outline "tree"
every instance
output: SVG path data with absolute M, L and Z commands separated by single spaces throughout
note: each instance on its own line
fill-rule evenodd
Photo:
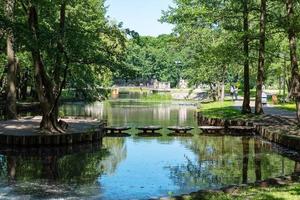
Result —
M 251 113 L 250 100 L 250 92 L 249 67 L 249 18 L 248 0 L 243 0 L 243 30 L 244 34 L 243 38 L 244 50 L 243 48 L 244 54 L 244 96 L 242 108 L 242 113 L 246 114 L 247 113 Z
M 34 75 L 36 87 L 37 94 L 39 99 L 42 112 L 43 116 L 40 126 L 41 130 L 46 130 L 52 132 L 63 132 L 62 128 L 58 125 L 58 118 L 55 107 L 56 106 L 56 97 L 54 93 L 54 85 L 46 71 L 43 60 L 41 55 L 41 51 L 39 45 L 40 36 L 39 35 L 39 21 L 37 9 L 36 5 L 30 2 L 28 6 L 28 22 L 32 40 L 31 51 L 34 68 Z
M 186 47 L 190 50 L 187 56 L 191 67 L 190 71 L 193 76 L 193 80 L 197 79 L 197 82 L 207 83 L 212 82 L 213 85 L 223 85 L 222 83 L 231 81 L 235 82 L 241 78 L 238 77 L 243 77 L 244 91 L 243 113 L 251 112 L 250 105 L 250 65 L 251 59 L 250 42 L 253 41 L 249 18 L 250 8 L 255 7 L 246 0 L 241 3 L 234 1 L 205 1 L 199 0 L 195 1 L 189 0 L 190 1 L 176 0 L 176 7 L 171 7 L 168 11 L 163 13 L 162 21 L 172 23 L 176 25 L 175 31 L 182 39 L 184 43 L 182 46 Z M 196 68 L 202 68 L 202 73 L 196 72 Z M 243 75 L 240 74 L 242 65 L 244 69 Z M 243 57 L 243 63 L 239 62 L 241 57 Z M 208 34 L 206 39 L 199 39 L 204 37 Z M 243 42 L 243 48 L 240 47 Z M 205 82 L 206 78 L 209 82 Z M 198 40 L 193 38 L 197 38 L 198 33 Z M 223 40 L 222 44 L 218 44 L 222 41 Z M 200 61 L 199 57 L 202 57 Z M 224 76 L 226 77 L 224 82 Z
M 262 98 L 262 90 L 264 78 L 264 74 L 265 56 L 265 39 L 266 19 L 266 0 L 261 0 L 261 4 L 260 13 L 261 11 L 260 20 L 260 32 L 259 57 L 258 66 L 257 77 L 256 94 L 255 109 L 255 113 L 258 114 L 262 114 L 263 112 L 261 96 Z
M 15 0 L 6 0 L 4 8 L 5 8 L 5 10 L 6 16 L 9 21 L 9 28 L 6 30 L 7 34 L 7 67 L 6 65 L 7 71 L 7 89 L 6 89 L 7 96 L 6 103 L 7 101 L 6 118 L 9 119 L 17 119 L 16 97 L 16 81 L 17 63 L 14 48 L 14 35 L 12 26 L 14 18 L 14 10 Z
M 144 37 L 133 38 L 128 41 L 127 54 L 126 60 L 124 62 L 125 68 L 128 70 L 122 70 L 123 73 L 117 76 L 119 80 L 120 79 L 131 80 L 136 83 L 142 82 L 146 83 L 153 79 L 156 79 L 160 81 L 170 82 L 173 87 L 177 86 L 179 80 L 184 74 L 183 69 L 185 64 L 185 60 L 183 60 L 181 52 L 178 47 L 177 38 L 173 35 L 161 35 L 157 37 L 144 36 Z
M 24 73 L 31 73 L 30 66 L 33 70 L 34 84 L 28 82 L 19 84 L 23 91 L 29 84 L 34 87 L 34 91 L 37 95 L 43 115 L 40 128 L 46 132 L 64 132 L 58 123 L 58 110 L 63 89 L 71 91 L 75 91 L 85 97 L 85 100 L 93 100 L 103 95 L 99 91 L 103 85 L 108 86 L 111 82 L 112 72 L 120 70 L 121 63 L 124 57 L 125 41 L 125 31 L 122 31 L 120 24 L 114 24 L 108 21 L 105 17 L 106 9 L 102 0 L 90 0 L 86 1 L 72 0 L 59 0 L 49 1 L 43 0 L 39 1 L 33 0 L 28 1 L 17 1 L 16 8 L 16 21 L 12 24 L 17 31 L 16 37 L 18 52 L 22 58 L 21 63 L 26 65 L 20 72 L 19 77 L 24 77 Z M 27 24 L 23 23 L 27 20 Z
M 298 121 L 300 122 L 300 79 L 298 66 L 297 49 L 296 33 L 295 28 L 294 4 L 294 0 L 287 0 L 286 3 L 287 14 L 288 22 L 288 33 L 289 45 L 290 53 L 291 67 L 291 71 L 292 93 L 295 98 L 296 102 L 297 114 Z

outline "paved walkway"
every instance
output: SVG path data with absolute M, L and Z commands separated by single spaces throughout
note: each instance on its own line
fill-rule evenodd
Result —
M 25 136 L 40 135 L 40 132 L 39 127 L 42 117 L 40 116 L 36 116 L 38 117 L 28 118 L 23 118 L 18 120 L 14 120 L 0 121 L 0 135 L 14 135 L 21 136 L 19 135 Z M 96 129 L 99 127 L 99 123 L 97 120 L 91 119 L 81 119 L 69 118 L 65 118 L 64 121 L 68 123 L 69 126 L 67 130 L 66 134 L 79 133 L 88 131 Z
M 263 105 L 263 107 L 264 113 L 268 115 L 279 116 L 287 118 L 294 119 L 296 118 L 296 112 L 285 110 L 278 108 L 270 104 L 265 104 L 267 105 Z M 239 100 L 235 101 L 234 105 L 237 109 L 241 110 L 242 104 L 243 104 L 243 100 L 240 98 Z M 251 100 L 250 104 L 252 111 L 253 112 L 254 112 L 255 106 L 255 101 Z

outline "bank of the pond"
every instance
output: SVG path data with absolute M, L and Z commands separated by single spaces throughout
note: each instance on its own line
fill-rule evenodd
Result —
M 17 146 L 45 146 L 68 145 L 77 144 L 89 142 L 90 143 L 99 141 L 104 135 L 104 124 L 96 120 L 85 118 L 64 118 L 63 122 L 69 124 L 65 133 L 54 133 L 42 132 L 39 128 L 40 122 L 42 119 L 41 115 L 36 117 L 24 118 L 18 120 L 14 120 L 0 121 L 0 145 Z
M 251 200 L 280 200 L 298 200 L 300 195 L 300 191 L 299 174 L 293 174 L 293 175 L 269 179 L 249 184 L 237 185 L 229 186 L 215 190 L 202 190 L 189 194 L 178 196 L 161 198 L 160 200 L 212 200 L 210 199 L 219 200 L 242 200 L 246 199 Z
M 242 115 L 239 110 L 235 108 L 233 102 L 229 101 L 225 102 L 218 102 L 206 104 L 203 104 L 198 111 L 197 118 L 198 116 L 198 122 L 200 125 L 215 126 L 224 126 L 225 129 L 231 126 L 239 126 L 252 127 L 255 129 L 255 133 L 268 140 L 289 148 L 295 150 L 300 151 L 300 130 L 296 119 L 270 115 Z

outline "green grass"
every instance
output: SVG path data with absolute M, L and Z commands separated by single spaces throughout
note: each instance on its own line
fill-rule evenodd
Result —
M 289 111 L 296 111 L 296 107 L 295 103 L 282 103 L 284 104 L 280 104 L 274 105 L 275 107 L 281 109 Z
M 300 185 L 299 183 L 295 183 L 290 185 L 278 187 L 272 187 L 262 188 L 254 187 L 250 187 L 236 191 L 231 194 L 227 194 L 223 193 L 216 194 L 210 193 L 206 194 L 196 193 L 197 194 L 183 196 L 182 200 L 196 200 L 200 199 L 207 200 L 211 199 L 218 200 L 246 200 L 244 199 L 251 200 L 299 200 L 300 198 Z M 176 199 L 175 197 L 174 200 Z
M 220 102 L 204 103 L 200 104 L 199 109 L 200 112 L 207 117 L 214 118 L 229 118 L 242 117 L 241 111 L 235 108 L 234 107 L 234 102 L 232 101 L 223 101 L 225 102 Z
M 263 118 L 264 117 L 260 115 L 250 114 L 242 114 L 240 110 L 234 106 L 234 102 L 230 100 L 222 102 L 203 103 L 199 104 L 198 109 L 198 111 L 202 113 L 202 115 L 203 115 L 210 118 L 231 119 L 248 120 L 259 120 Z
M 146 96 L 144 96 L 140 99 L 143 101 L 171 101 L 172 99 L 172 98 L 171 94 L 167 93 L 169 94 L 150 94 Z

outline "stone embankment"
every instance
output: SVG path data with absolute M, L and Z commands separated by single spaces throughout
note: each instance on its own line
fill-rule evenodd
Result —
M 257 116 L 250 116 L 244 119 L 227 119 L 211 118 L 204 116 L 200 113 L 198 113 L 198 121 L 199 125 L 204 126 L 223 126 L 226 130 L 233 126 L 237 127 L 236 126 L 252 128 L 255 130 L 255 134 L 260 136 L 267 140 L 297 151 L 300 151 L 300 129 L 295 119 L 292 119 L 283 117 L 268 115 L 264 115 L 259 117 Z M 241 132 L 240 135 L 250 135 L 246 131 L 245 133 Z M 231 134 L 229 130 L 229 132 L 225 134 Z

